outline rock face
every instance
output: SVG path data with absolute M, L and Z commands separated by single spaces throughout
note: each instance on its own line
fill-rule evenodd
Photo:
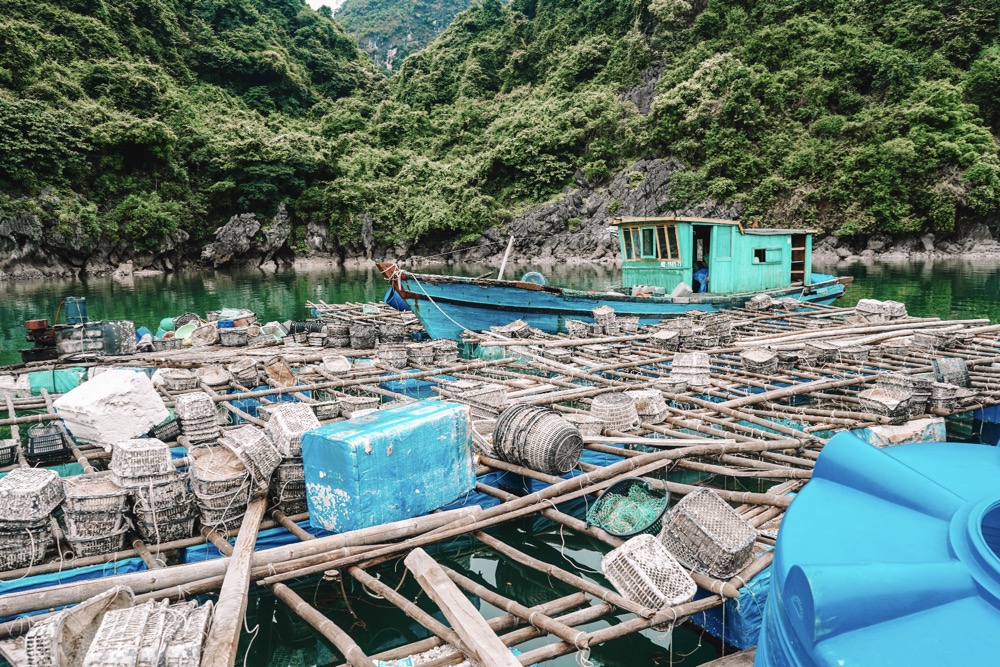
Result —
M 671 175 L 684 168 L 675 160 L 643 159 L 614 175 L 606 186 L 596 187 L 586 185 L 566 193 L 558 200 L 537 206 L 508 222 L 504 227 L 486 230 L 476 247 L 451 255 L 457 261 L 482 261 L 499 259 L 505 249 L 508 236 L 515 235 L 514 256 L 526 261 L 542 262 L 573 258 L 610 263 L 616 261 L 618 253 L 617 242 L 607 229 L 607 221 L 618 216 L 653 216 L 682 215 L 703 217 L 738 218 L 739 206 L 717 204 L 711 200 L 693 209 L 675 210 L 667 205 Z M 441 249 L 429 247 L 414 248 L 412 255 L 406 247 L 396 247 L 383 253 L 398 258 L 436 254 Z
M 261 266 L 270 262 L 290 264 L 292 256 L 291 250 L 286 247 L 291 234 L 291 220 L 284 204 L 280 204 L 277 215 L 264 227 L 253 213 L 245 213 L 232 216 L 229 221 L 215 231 L 215 241 L 204 249 L 201 254 L 202 259 L 216 268 L 224 266 Z

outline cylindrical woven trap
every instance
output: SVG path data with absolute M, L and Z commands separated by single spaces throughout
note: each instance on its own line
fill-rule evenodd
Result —
M 654 423 L 658 423 L 662 421 L 666 418 L 668 411 L 667 405 L 662 393 L 654 389 L 648 390 L 632 390 L 624 392 L 635 400 L 636 410 L 642 420 Z
M 350 347 L 353 349 L 371 349 L 375 348 L 376 329 L 375 325 L 361 322 L 355 322 L 350 325 Z
M 557 413 L 546 408 L 524 405 L 516 405 L 504 411 L 497 421 L 494 431 L 494 449 L 500 459 L 517 465 L 521 465 L 543 473 L 556 475 L 568 472 L 578 464 L 583 448 L 583 439 L 578 430 Z
M 594 397 L 591 404 L 591 415 L 603 420 L 607 429 L 618 431 L 630 431 L 638 428 L 641 422 L 636 407 L 634 398 L 625 393 L 605 393 Z
M 759 374 L 769 374 L 777 371 L 779 360 L 778 354 L 771 350 L 764 348 L 751 348 L 740 353 L 740 357 L 743 364 L 747 371 Z

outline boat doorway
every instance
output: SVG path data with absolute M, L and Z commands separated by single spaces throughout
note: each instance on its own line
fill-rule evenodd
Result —
M 791 237 L 792 250 L 790 284 L 795 285 L 801 284 L 805 285 L 807 281 L 806 268 L 807 238 L 805 234 L 793 234 Z
M 692 232 L 693 245 L 692 252 L 692 287 L 697 292 L 710 292 L 710 282 L 707 282 L 703 290 L 699 284 L 698 270 L 706 267 L 710 272 L 712 267 L 709 264 L 712 227 L 708 225 L 692 225 Z

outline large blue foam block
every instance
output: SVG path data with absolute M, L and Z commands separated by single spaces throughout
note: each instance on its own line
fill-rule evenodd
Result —
M 333 532 L 344 532 L 417 516 L 443 506 L 472 491 L 475 485 L 469 413 L 467 406 L 436 400 L 424 400 L 381 410 L 350 420 L 328 424 L 303 434 L 302 445 L 310 522 L 317 528 Z

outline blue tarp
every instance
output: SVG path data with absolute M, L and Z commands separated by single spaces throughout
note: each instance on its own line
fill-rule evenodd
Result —
M 770 590 L 771 568 L 770 566 L 755 576 L 744 586 L 740 588 L 740 598 L 728 599 L 724 605 L 715 607 L 707 611 L 690 615 L 690 620 L 705 629 L 713 636 L 724 640 L 730 645 L 740 649 L 747 649 L 757 645 L 763 619 L 765 606 Z M 699 588 L 694 599 L 702 599 L 714 594 Z M 756 556 L 762 557 L 763 553 Z

